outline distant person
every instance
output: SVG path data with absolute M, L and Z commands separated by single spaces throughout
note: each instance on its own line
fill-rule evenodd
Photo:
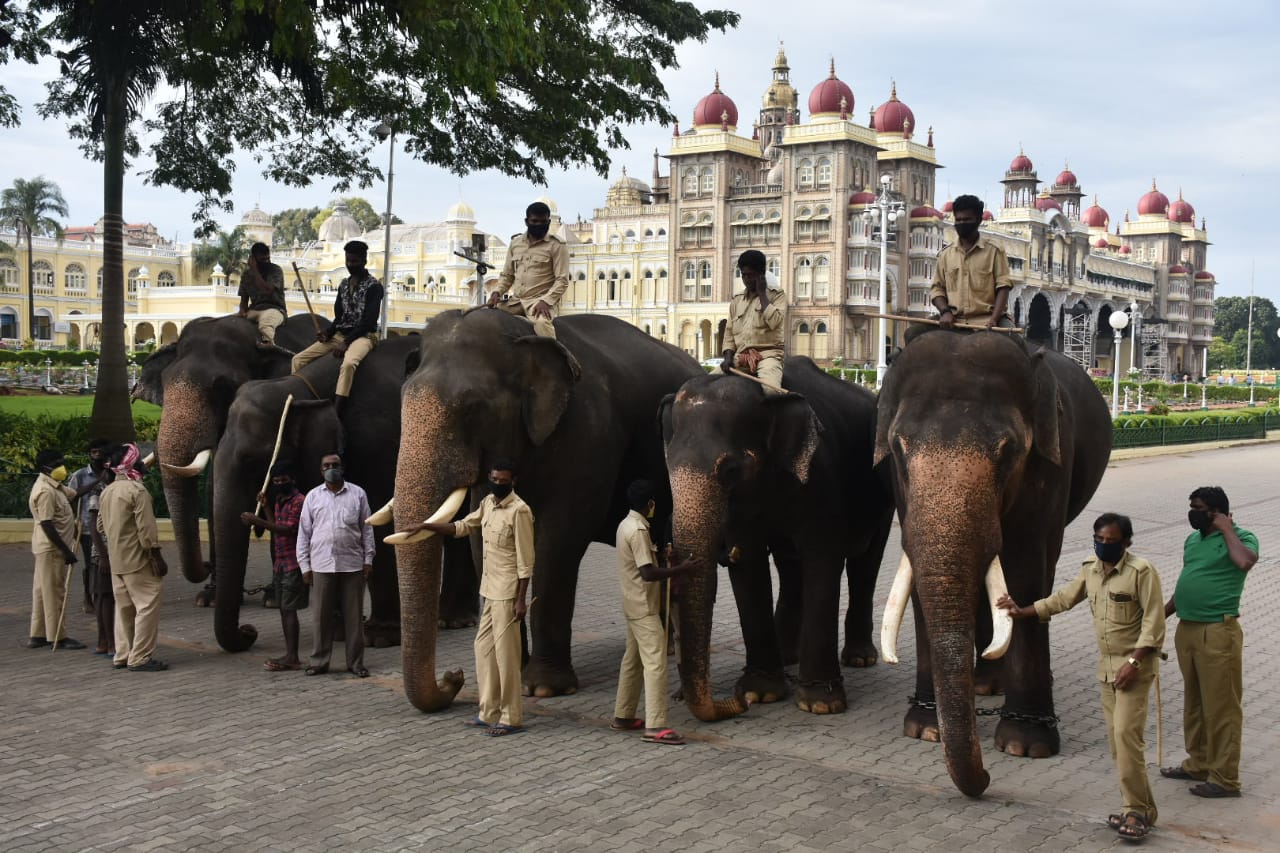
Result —
M 251 247 L 245 269 L 241 276 L 239 291 L 240 301 L 238 314 L 256 324 L 262 344 L 273 345 L 277 328 L 285 322 L 287 314 L 283 270 L 270 261 L 270 249 L 265 243 L 257 242 Z
M 1240 602 L 1246 577 L 1258 560 L 1259 544 L 1255 534 L 1235 524 L 1224 489 L 1208 485 L 1191 492 L 1187 519 L 1193 531 L 1184 542 L 1182 570 L 1173 595 L 1166 604 L 1166 616 L 1179 616 L 1174 645 L 1185 684 L 1184 735 L 1188 756 L 1181 764 L 1161 769 L 1164 777 L 1199 781 L 1188 789 L 1191 794 L 1205 798 L 1232 798 L 1242 796 L 1239 772 L 1243 723 L 1243 633 L 1239 620 Z
M 744 286 L 744 291 L 733 296 L 729 304 L 729 315 L 724 334 L 721 370 L 727 374 L 735 368 L 747 373 L 776 388 L 781 389 L 784 368 L 785 342 L 786 297 L 781 287 L 768 281 L 765 255 L 757 250 L 747 250 L 740 255 L 737 264 Z
M 308 609 L 310 588 L 304 581 L 297 555 L 297 538 L 305 497 L 296 487 L 292 464 L 278 461 L 270 470 L 270 485 L 267 492 L 259 495 L 258 500 L 265 514 L 265 519 L 247 512 L 241 514 L 242 523 L 270 531 L 273 572 L 273 592 L 280 614 L 285 650 L 284 656 L 267 660 L 263 665 L 266 670 L 275 672 L 300 670 L 303 665 L 299 656 L 300 628 L 298 611 Z
M 85 648 L 84 644 L 65 635 L 65 608 L 68 581 L 77 557 L 73 547 L 77 542 L 75 517 L 69 501 L 72 491 L 61 484 L 68 476 L 62 450 L 46 449 L 38 452 L 36 460 L 37 477 L 29 496 L 29 509 L 33 522 L 31 547 L 35 562 L 32 589 L 32 602 L 29 637 L 21 644 L 31 649 L 53 645 L 59 649 L 76 650 Z
M 74 492 L 79 529 L 80 555 L 83 559 L 84 609 L 86 613 L 94 613 L 94 580 L 97 568 L 90 564 L 89 556 L 92 550 L 94 529 L 88 517 L 89 498 L 100 494 L 106 483 L 106 460 L 103 454 L 111 444 L 102 438 L 91 441 L 87 448 L 88 464 L 71 475 L 65 484 Z
M 985 325 L 988 329 L 997 326 L 1012 327 L 1012 321 L 1006 313 L 1007 303 L 1012 286 L 1007 257 L 1003 249 L 978 234 L 985 208 L 982 200 L 972 195 L 960 195 L 953 202 L 954 227 L 959 242 L 944 247 L 937 257 L 930 299 L 939 312 L 939 323 L 943 329 L 953 329 L 957 321 Z
M 508 313 L 528 319 L 533 325 L 535 334 L 543 337 L 556 338 L 553 322 L 559 311 L 560 300 L 568 286 L 569 262 L 569 249 L 560 237 L 549 233 L 551 214 L 549 206 L 542 202 L 535 202 L 526 207 L 526 231 L 512 236 L 505 264 L 499 278 L 499 284 L 487 301 L 488 307 L 499 307 Z M 510 298 L 502 302 L 502 296 L 509 293 Z
M 95 654 L 114 658 L 116 653 L 115 642 L 115 613 L 116 605 L 108 551 L 105 538 L 97 526 L 100 512 L 100 492 L 92 491 L 83 497 L 87 509 L 86 524 L 91 533 L 88 550 L 83 553 L 87 569 L 92 568 L 93 583 L 91 589 L 95 620 L 98 630 Z M 103 488 L 113 480 L 114 475 L 104 468 Z

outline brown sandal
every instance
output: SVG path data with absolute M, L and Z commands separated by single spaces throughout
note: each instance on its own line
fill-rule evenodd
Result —
M 1128 841 L 1142 841 L 1151 832 L 1151 827 L 1143 816 L 1135 812 L 1128 812 L 1116 830 L 1121 838 Z

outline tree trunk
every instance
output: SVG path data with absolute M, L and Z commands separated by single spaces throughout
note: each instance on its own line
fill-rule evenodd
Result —
M 33 244 L 32 229 L 29 224 L 18 224 L 25 237 L 27 246 L 27 285 L 28 307 L 28 336 L 33 342 L 33 347 L 35 340 L 35 323 L 36 311 L 34 303 L 34 283 Z
M 134 441 L 135 434 L 131 411 L 124 334 L 123 207 L 123 187 L 127 122 L 126 89 L 118 82 L 108 81 L 105 87 L 103 166 L 104 196 L 103 273 L 101 300 L 102 308 L 98 380 L 90 421 L 90 435 L 118 442 Z

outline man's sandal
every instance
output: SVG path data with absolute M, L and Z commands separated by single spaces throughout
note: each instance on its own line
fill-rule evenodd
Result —
M 498 737 L 525 732 L 523 726 L 514 726 L 499 723 L 486 729 L 482 734 L 488 737 Z
M 609 724 L 611 729 L 617 731 L 636 731 L 644 728 L 645 724 L 643 719 L 633 718 L 620 722 L 616 719 Z
M 1151 827 L 1143 816 L 1135 812 L 1128 812 L 1116 830 L 1122 839 L 1129 841 L 1142 841 L 1151 831 Z
M 674 729 L 666 728 L 651 734 L 647 733 L 642 736 L 642 740 L 650 743 L 670 745 L 683 745 L 685 741 Z
M 1159 768 L 1162 777 L 1183 780 L 1204 781 L 1207 774 L 1194 775 L 1186 770 L 1180 765 Z

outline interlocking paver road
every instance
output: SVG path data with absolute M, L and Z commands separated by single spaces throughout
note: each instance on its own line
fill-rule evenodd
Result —
M 1056 618 L 1052 634 L 1062 754 L 1042 761 L 1006 757 L 992 748 L 993 718 L 979 720 L 992 786 L 978 801 L 959 796 L 945 775 L 939 746 L 900 737 L 905 698 L 913 687 L 914 646 L 909 618 L 900 643 L 904 664 L 845 671 L 852 707 L 843 715 L 814 718 L 787 702 L 753 708 L 741 718 L 715 725 L 700 724 L 674 703 L 672 723 L 691 738 L 682 749 L 649 745 L 607 728 L 623 644 L 612 548 L 593 546 L 581 570 L 573 654 L 583 688 L 577 695 L 529 702 L 527 734 L 489 740 L 461 724 L 476 710 L 473 683 L 447 712 L 426 716 L 410 708 L 401 693 L 399 649 L 369 649 L 366 659 L 374 678 L 265 673 L 261 660 L 282 653 L 277 614 L 250 602 L 242 615 L 263 633 L 249 654 L 225 655 L 213 640 L 210 611 L 190 606 L 196 588 L 171 575 L 166 584 L 160 654 L 173 668 L 161 674 L 118 672 L 88 652 L 27 651 L 16 645 L 27 629 L 31 562 L 25 546 L 0 547 L 4 570 L 0 574 L 0 850 L 751 850 L 1097 850 L 1124 845 L 1100 821 L 1118 802 L 1093 675 L 1095 648 L 1085 611 Z M 1204 801 L 1188 795 L 1185 783 L 1154 778 L 1162 820 L 1147 849 L 1275 849 L 1280 826 L 1280 786 L 1276 783 L 1280 678 L 1271 652 L 1280 641 L 1278 444 L 1115 461 L 1089 509 L 1069 530 L 1057 580 L 1067 581 L 1090 549 L 1088 524 L 1095 513 L 1112 508 L 1134 516 L 1136 551 L 1156 562 L 1167 591 L 1177 579 L 1187 494 L 1194 485 L 1219 482 L 1230 491 L 1238 521 L 1258 533 L 1264 553 L 1246 588 L 1246 721 L 1242 800 Z M 714 666 L 719 694 L 728 693 L 744 658 L 727 581 L 717 604 Z M 1163 678 L 1164 760 L 1181 759 L 1182 684 L 1172 660 Z M 470 631 L 442 632 L 438 665 L 473 672 Z M 269 564 L 265 542 L 253 545 L 250 581 L 266 577 Z M 68 617 L 71 635 L 92 641 L 90 620 L 74 605 Z M 883 603 L 899 548 L 891 545 L 876 598 Z M 1155 776 L 1154 716 L 1148 732 L 1150 769 Z

